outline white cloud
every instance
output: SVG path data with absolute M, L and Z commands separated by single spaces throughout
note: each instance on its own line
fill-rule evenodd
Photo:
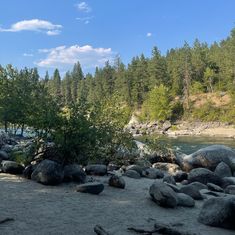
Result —
M 75 5 L 79 11 L 80 11 L 87 12 L 85 13 L 91 12 L 92 9 L 91 8 L 86 2 L 81 2 Z
M 75 19 L 85 24 L 89 24 L 91 20 L 92 19 L 95 17 L 92 16 L 88 17 L 78 17 Z
M 62 32 L 59 30 L 50 30 L 45 33 L 49 36 L 53 36 L 58 35 Z
M 49 49 L 40 49 L 39 52 L 47 54 L 46 58 L 41 60 L 37 62 L 35 62 L 35 64 L 41 67 L 63 67 L 67 65 L 72 65 L 79 61 L 84 68 L 91 68 L 103 66 L 106 61 L 112 61 L 114 57 L 114 53 L 111 48 L 95 48 L 89 45 L 82 46 L 76 45 L 75 45 L 68 47 L 64 46 L 60 46 L 55 48 Z
M 149 31 L 146 35 L 147 37 L 151 37 L 152 35 L 151 31 L 150 33 Z
M 10 28 L 0 28 L 0 32 L 13 32 L 28 31 L 32 31 L 43 32 L 47 34 L 48 35 L 57 35 L 62 31 L 58 30 L 62 28 L 62 25 L 55 25 L 48 21 L 36 19 L 31 19 L 33 20 L 25 20 L 17 22 L 13 24 L 12 24 Z
M 23 53 L 23 56 L 26 57 L 33 57 L 34 55 L 30 53 Z

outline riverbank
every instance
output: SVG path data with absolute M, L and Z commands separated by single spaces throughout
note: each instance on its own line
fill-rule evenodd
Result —
M 159 135 L 166 135 L 170 137 L 191 136 L 211 137 L 226 138 L 235 138 L 235 126 L 224 123 L 218 122 L 190 122 L 184 121 L 178 122 L 173 124 L 168 121 L 162 123 L 156 122 L 140 123 L 136 121 L 131 120 L 127 126 L 127 130 L 131 132 L 133 136 L 152 135 L 156 134 Z
M 217 234 L 232 235 L 234 231 L 211 227 L 201 224 L 197 220 L 203 201 L 196 201 L 196 205 L 192 208 L 180 207 L 173 209 L 167 209 L 156 205 L 150 198 L 148 190 L 154 180 L 145 178 L 137 179 L 132 179 L 125 176 L 126 185 L 126 189 L 120 189 L 109 187 L 107 183 L 108 177 L 94 177 L 99 181 L 104 183 L 106 189 L 99 195 L 83 194 L 75 191 L 75 184 L 63 184 L 60 186 L 45 186 L 18 176 L 0 174 L 1 199 L 1 214 L 0 219 L 8 218 L 12 218 L 13 220 L 0 225 L 0 234 L 10 235 L 53 234 L 59 235 L 68 234 L 94 235 L 94 226 L 99 224 L 113 235 L 120 235 L 137 234 L 127 230 L 128 227 L 136 227 L 141 226 L 152 228 L 151 222 L 165 223 L 167 224 L 182 223 L 182 230 L 192 234 L 209 235 Z
M 234 125 L 222 124 L 224 123 L 216 122 L 205 123 L 199 122 L 193 122 L 195 123 L 189 122 L 182 122 L 171 127 L 166 133 L 167 135 L 171 137 L 178 136 L 193 136 L 212 137 L 231 138 L 235 138 L 235 129 Z

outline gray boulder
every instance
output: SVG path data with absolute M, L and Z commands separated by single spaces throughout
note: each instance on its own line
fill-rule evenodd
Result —
M 9 156 L 8 153 L 2 150 L 0 150 L 0 162 L 3 160 L 9 160 Z
M 235 177 L 224 177 L 223 179 L 223 183 L 222 187 L 225 188 L 229 185 L 235 185 Z
M 175 192 L 179 193 L 180 191 L 180 189 L 176 186 L 178 185 L 174 185 L 169 183 L 163 182 L 175 191 Z
M 203 206 L 200 212 L 198 219 L 199 222 L 210 226 L 221 227 L 235 230 L 235 225 L 234 220 L 235 222 L 235 196 L 226 196 L 228 197 L 223 197 L 211 198 L 205 201 Z
M 170 175 L 166 175 L 163 179 L 163 182 L 168 183 L 173 185 L 177 185 L 176 184 L 174 177 Z
M 142 175 L 142 172 L 145 168 L 138 165 L 131 165 L 126 167 L 126 171 L 130 170 L 134 170 L 135 171 L 141 175 Z
M 219 186 L 212 183 L 208 183 L 207 185 L 209 190 L 217 192 L 224 192 L 224 190 L 220 187 Z
M 203 184 L 199 182 L 193 182 L 189 184 L 193 186 L 196 188 L 196 189 L 200 191 L 200 190 L 204 189 L 208 189 L 207 185 Z
M 89 164 L 91 165 L 87 165 L 85 168 L 85 172 L 89 175 L 94 175 L 103 176 L 107 174 L 107 166 L 102 164 Z
M 224 183 L 223 182 L 222 178 L 217 175 L 213 172 L 208 169 L 204 168 L 197 168 L 195 169 L 194 169 L 189 172 L 188 179 L 189 182 L 194 182 L 196 181 L 202 183 L 206 185 L 208 183 L 213 183 L 220 186 Z
M 177 173 L 177 172 L 181 170 L 179 166 L 179 165 L 173 163 L 157 162 L 158 163 L 154 163 L 152 166 L 153 168 L 160 169 L 158 170 L 164 171 L 171 175 L 173 175 Z
M 220 177 L 222 178 L 227 177 L 231 177 L 232 175 L 231 169 L 230 168 L 226 163 L 222 162 L 220 163 L 219 163 L 215 169 L 214 173 Z
M 182 193 L 177 193 L 178 202 L 178 206 L 189 207 L 193 207 L 195 206 L 195 202 L 193 198 L 190 196 L 186 194 Z
M 183 167 L 185 171 L 189 171 L 194 168 L 206 168 L 211 170 L 215 170 L 216 166 L 221 162 L 223 162 L 227 164 L 231 169 L 233 169 L 235 165 L 235 151 L 230 148 L 223 145 L 213 145 L 206 147 L 199 150 L 195 152 L 190 155 L 186 156 L 183 157 Z
M 154 179 L 160 179 L 164 177 L 164 173 L 160 170 L 153 168 L 149 168 L 147 169 L 143 171 L 142 170 L 142 175 L 147 178 Z
M 173 175 L 174 178 L 176 182 L 182 182 L 183 180 L 187 180 L 188 178 L 188 174 L 186 172 L 180 171 L 179 172 L 175 172 L 177 173 Z
M 36 168 L 33 172 L 31 176 L 31 179 L 39 183 L 46 185 L 56 185 L 62 182 L 64 177 L 64 173 L 62 165 L 56 162 L 49 160 L 46 159 L 39 163 Z
M 108 184 L 109 182 L 109 186 L 110 186 L 123 189 L 125 188 L 125 179 L 124 181 L 123 177 L 115 175 L 112 175 L 109 179 Z
M 230 185 L 225 188 L 225 193 L 235 195 L 235 185 Z
M 203 196 L 197 188 L 193 185 L 189 184 L 189 185 L 182 186 L 180 189 L 180 193 L 183 193 L 190 196 L 191 197 L 196 200 L 203 200 Z
M 158 182 L 153 183 L 150 188 L 149 191 L 149 193 L 153 201 L 157 203 L 160 206 L 165 207 L 169 207 L 173 208 L 177 206 L 178 202 L 178 200 L 176 192 L 164 183 L 160 182 L 156 181 Z
M 70 182 L 72 181 L 80 183 L 85 183 L 86 179 L 86 174 L 84 170 L 77 164 L 71 164 L 64 166 L 64 181 L 66 182 Z
M 22 173 L 24 169 L 24 167 L 18 163 L 13 161 L 8 161 L 3 160 L 1 163 L 1 166 L 2 172 L 12 174 L 22 174 Z
M 27 165 L 24 170 L 23 172 L 23 176 L 28 179 L 31 179 L 31 176 L 34 170 L 36 169 L 37 165 L 36 163 L 35 165 L 29 164 L 31 165 Z
M 101 193 L 104 189 L 104 185 L 101 183 L 95 182 L 91 182 L 93 183 L 87 183 L 79 185 L 76 187 L 76 191 L 79 192 L 86 193 L 95 194 L 97 195 Z
M 137 171 L 133 170 L 127 170 L 124 174 L 124 176 L 126 176 L 130 178 L 139 179 L 141 178 L 141 176 Z

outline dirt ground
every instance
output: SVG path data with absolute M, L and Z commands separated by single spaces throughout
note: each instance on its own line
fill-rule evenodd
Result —
M 63 184 L 59 186 L 44 186 L 35 182 L 21 178 L 21 177 L 4 174 L 0 174 L 0 220 L 9 217 L 15 220 L 0 224 L 0 234 L 6 235 L 10 234 L 25 235 L 39 234 L 52 235 L 69 234 L 94 235 L 93 227 L 98 224 L 114 235 L 137 234 L 127 230 L 128 227 L 145 225 L 150 228 L 149 220 L 158 222 L 169 223 L 184 223 L 182 229 L 192 233 L 204 235 L 234 235 L 235 232 L 218 228 L 206 226 L 197 222 L 197 217 L 203 202 L 197 201 L 195 208 L 188 208 L 178 207 L 174 209 L 169 209 L 161 208 L 151 201 L 148 192 L 149 187 L 153 182 L 153 180 L 143 178 L 138 180 L 124 177 L 126 184 L 126 189 L 122 190 L 107 186 L 107 177 L 99 177 L 95 179 L 105 183 L 105 190 L 99 195 L 94 195 L 79 193 L 75 191 L 76 184 Z

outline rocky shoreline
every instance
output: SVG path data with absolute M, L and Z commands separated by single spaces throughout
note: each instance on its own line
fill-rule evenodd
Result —
M 170 137 L 187 136 L 195 136 L 212 137 L 235 138 L 235 129 L 234 125 L 218 122 L 188 122 L 184 121 L 172 124 L 168 120 L 162 123 L 158 122 L 154 122 L 142 123 L 135 121 L 131 121 L 125 128 L 136 137 L 144 135 L 166 135 Z
M 191 235 L 196 234 L 195 224 L 203 224 L 208 226 L 235 230 L 234 220 L 235 218 L 235 152 L 231 148 L 221 145 L 214 145 L 203 148 L 189 155 L 163 155 L 157 151 L 151 152 L 144 143 L 137 142 L 139 154 L 133 159 L 131 164 L 128 164 L 126 160 L 121 164 L 114 161 L 107 164 L 90 164 L 83 166 L 76 164 L 63 165 L 51 159 L 42 159 L 32 162 L 27 166 L 20 164 L 13 153 L 22 154 L 26 151 L 30 151 L 30 140 L 26 141 L 23 145 L 18 143 L 12 139 L 1 139 L 7 143 L 2 145 L 0 152 L 0 165 L 1 173 L 4 177 L 8 174 L 22 176 L 30 181 L 44 186 L 43 190 L 47 192 L 47 187 L 72 184 L 73 199 L 75 197 L 74 193 L 78 194 L 84 194 L 102 197 L 108 201 L 113 198 L 105 196 L 107 192 L 113 192 L 110 188 L 115 188 L 116 202 L 121 195 L 123 198 L 121 204 L 126 202 L 130 203 L 135 202 L 131 207 L 138 208 L 140 215 L 146 206 L 149 208 L 148 213 L 152 210 L 158 210 L 162 208 L 160 214 L 156 213 L 156 218 L 161 217 L 170 208 L 175 210 L 170 212 L 175 215 L 185 207 L 184 213 L 190 213 L 197 212 L 192 223 L 192 227 L 188 230 L 185 223 L 180 223 L 180 227 L 176 226 L 166 219 L 163 223 L 156 222 L 149 228 L 138 227 L 128 224 L 124 233 L 120 234 L 131 234 L 140 230 L 146 233 L 151 230 L 157 232 L 164 230 L 170 232 L 169 234 Z M 96 234 L 119 234 L 114 232 L 108 233 L 101 225 L 95 225 L 94 230 Z M 143 181 L 143 186 L 140 182 L 133 188 L 129 188 L 131 184 L 135 185 L 135 181 Z M 142 195 L 144 200 L 140 202 L 133 199 L 133 197 L 140 199 Z M 205 235 L 210 234 L 213 230 L 206 229 Z M 177 215 L 177 219 L 182 219 L 185 215 Z M 124 214 L 117 213 L 118 220 Z M 15 219 L 12 217 L 11 222 L 14 224 Z M 192 212 L 186 212 L 186 207 Z M 100 208 L 96 213 L 100 215 Z M 222 234 L 229 234 L 226 230 Z M 9 221 L 3 218 L 4 223 Z M 135 187 L 141 187 L 138 191 Z M 125 213 L 129 213 L 128 207 Z M 106 218 L 106 212 L 102 215 Z M 82 197 L 84 201 L 87 197 Z M 57 206 L 53 209 L 58 210 Z M 68 189 L 67 193 L 71 193 Z

